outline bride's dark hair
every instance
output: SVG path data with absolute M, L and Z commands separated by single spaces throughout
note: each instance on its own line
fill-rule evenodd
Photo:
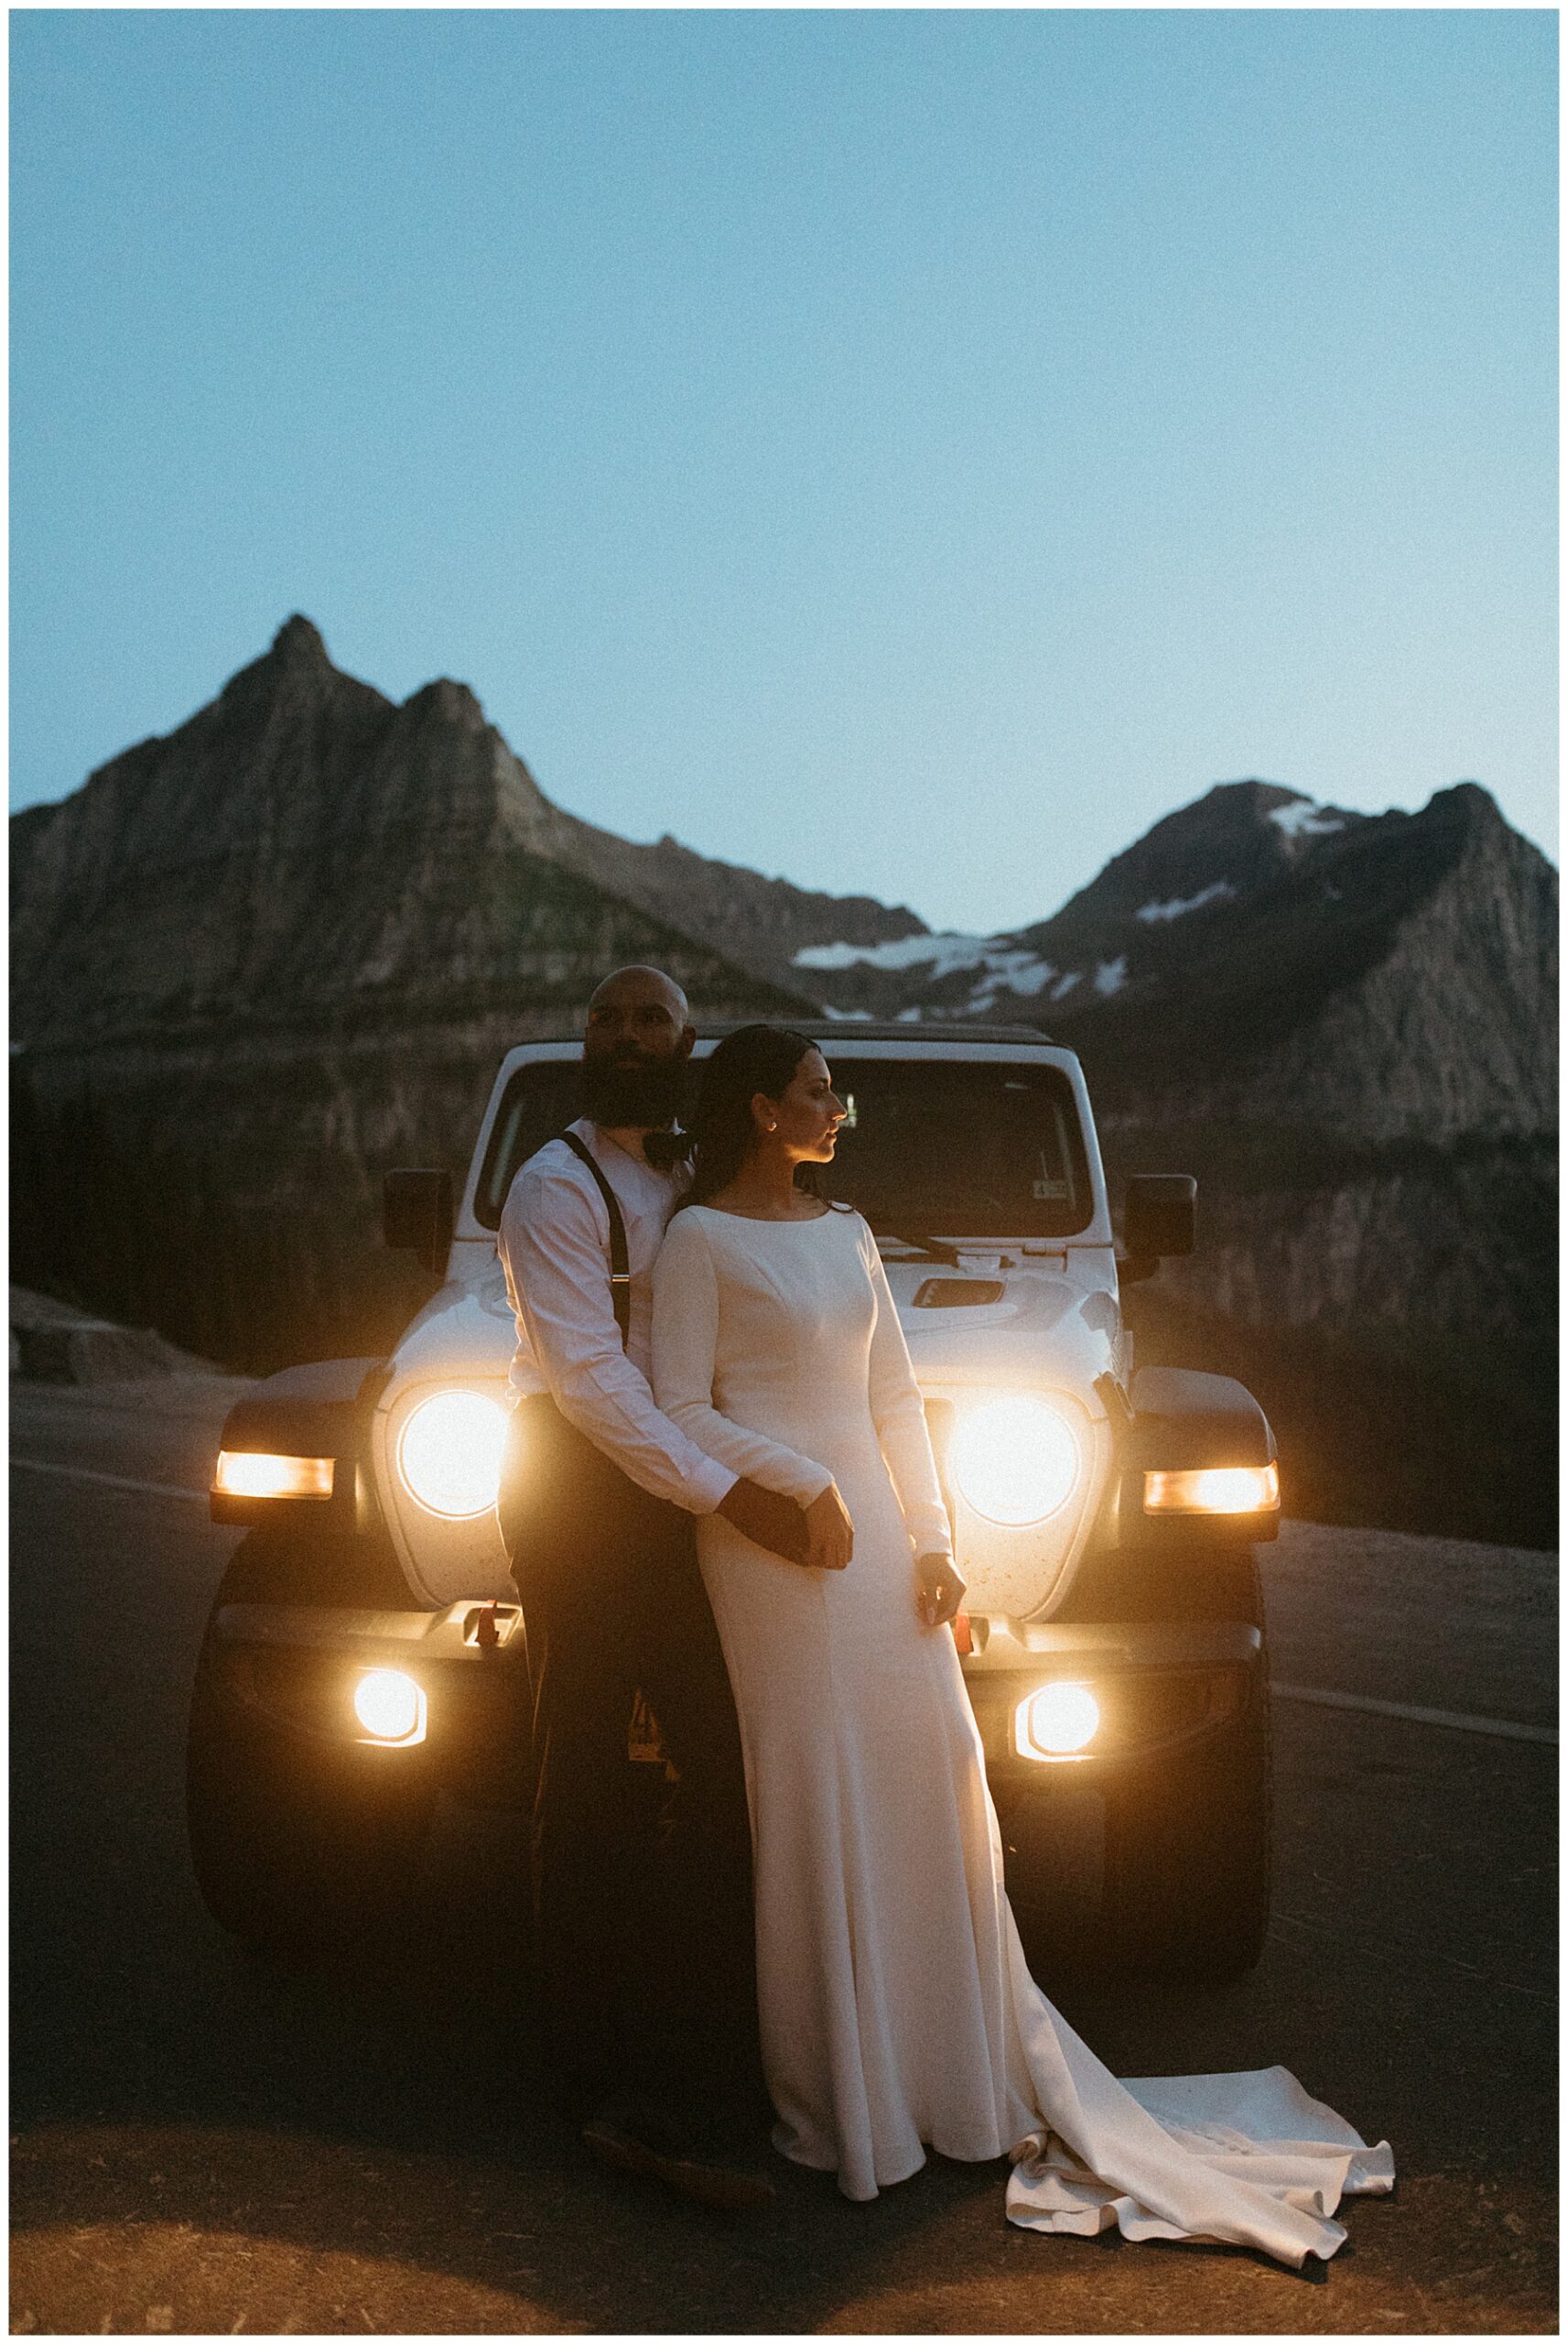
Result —
M 703 1065 L 697 1098 L 687 1126 L 676 1134 L 647 1133 L 643 1145 L 650 1162 L 667 1167 L 685 1155 L 693 1157 L 695 1177 L 682 1204 L 701 1204 L 722 1190 L 735 1176 L 758 1139 L 751 1103 L 757 1092 L 776 1100 L 786 1091 L 804 1056 L 820 1047 L 813 1038 L 794 1029 L 754 1024 L 738 1029 L 722 1039 Z M 801 1165 L 796 1171 L 796 1185 L 814 1189 L 815 1166 Z

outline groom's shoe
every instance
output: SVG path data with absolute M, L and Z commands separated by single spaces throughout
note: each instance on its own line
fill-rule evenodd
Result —
M 774 2184 L 745 2158 L 697 2139 L 675 2120 L 643 2104 L 624 2101 L 607 2106 L 583 2127 L 582 2138 L 600 2161 L 617 2169 L 654 2177 L 697 2203 L 730 2209 L 752 2209 L 775 2199 Z

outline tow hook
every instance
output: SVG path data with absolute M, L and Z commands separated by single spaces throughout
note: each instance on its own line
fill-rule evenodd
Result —
M 497 1618 L 497 1602 L 493 1599 L 470 1612 L 465 1623 L 465 1635 L 478 1647 L 484 1650 L 493 1650 L 499 1646 L 501 1640 Z
M 1112 1432 L 1113 1440 L 1119 1449 L 1132 1427 L 1133 1414 L 1127 1394 L 1116 1375 L 1103 1372 L 1094 1379 L 1093 1388 L 1100 1399 Z

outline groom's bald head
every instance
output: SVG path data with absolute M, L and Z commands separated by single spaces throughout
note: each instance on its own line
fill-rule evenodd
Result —
M 650 1030 L 661 1023 L 660 1012 L 673 1032 L 678 1034 L 690 1021 L 685 991 L 666 972 L 651 966 L 637 964 L 619 969 L 603 979 L 589 999 L 587 1031 L 629 1017 L 636 1021 L 641 1030 Z
M 688 1057 L 696 1038 L 684 990 L 666 973 L 652 966 L 633 965 L 614 971 L 600 982 L 589 1000 L 584 1039 L 584 1057 L 635 1058 Z

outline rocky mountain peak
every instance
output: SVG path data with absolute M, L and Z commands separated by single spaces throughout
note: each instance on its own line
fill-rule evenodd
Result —
M 257 723 L 261 711 L 280 708 L 319 709 L 351 703 L 362 711 L 389 711 L 393 703 L 383 695 L 335 667 L 319 631 L 308 618 L 296 612 L 277 630 L 267 651 L 232 676 L 215 700 L 189 722 L 198 724 L 213 719 L 236 720 L 248 729 Z
M 1465 779 L 1434 793 L 1426 810 L 1430 813 L 1441 811 L 1444 819 L 1464 829 L 1468 836 L 1478 839 L 1516 836 L 1490 792 L 1476 781 Z
M 1049 929 L 1054 946 L 1071 951 L 1078 930 L 1103 942 L 1108 930 L 1131 921 L 1148 928 L 1247 895 L 1368 819 L 1256 777 L 1216 785 L 1205 796 L 1166 816 L 1119 855 L 1054 917 L 1019 933 L 1018 943 L 1033 947 Z
M 372 1016 L 389 1031 L 451 1013 L 510 1015 L 560 996 L 568 1018 L 591 989 L 594 970 L 617 960 L 657 960 L 673 968 L 710 1015 L 801 1006 L 801 1000 L 715 950 L 700 929 L 649 911 L 613 884 L 551 853 L 549 823 L 576 827 L 539 795 L 467 685 L 438 678 L 399 704 L 332 665 L 315 624 L 295 613 L 259 657 L 175 731 L 123 754 L 67 799 L 12 823 L 14 1027 L 35 1047 L 106 1047 L 181 1033 L 221 1053 L 222 1037 L 253 1026 Z M 512 819 L 532 793 L 534 823 Z
M 446 678 L 438 678 L 419 688 L 402 703 L 403 710 L 410 716 L 428 719 L 471 732 L 487 729 L 487 722 L 481 704 L 469 685 Z
M 274 637 L 267 657 L 279 661 L 329 667 L 331 664 L 322 635 L 312 621 L 302 613 L 293 613 L 280 626 Z
M 317 689 L 329 688 L 341 672 L 333 667 L 321 633 L 308 618 L 298 613 L 290 615 L 277 630 L 266 653 L 236 672 L 219 697 L 225 700 L 232 694 L 247 695 L 261 688 L 270 690 L 306 684 Z

